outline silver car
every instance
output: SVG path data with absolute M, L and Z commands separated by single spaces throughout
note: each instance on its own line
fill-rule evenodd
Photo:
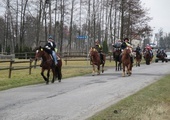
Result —
M 170 60 L 170 52 L 166 52 L 167 56 L 168 57 L 166 57 L 169 62 Z

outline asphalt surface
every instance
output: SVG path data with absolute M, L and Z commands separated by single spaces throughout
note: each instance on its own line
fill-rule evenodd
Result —
M 132 76 L 127 77 L 122 77 L 120 72 L 116 72 L 114 68 L 110 68 L 106 70 L 102 75 L 91 76 L 91 74 L 79 77 L 76 77 L 65 79 L 60 83 L 56 82 L 53 84 L 46 85 L 46 84 L 33 85 L 29 86 L 16 88 L 8 90 L 2 91 L 0 93 L 0 120 L 83 120 L 91 116 L 97 112 L 101 110 L 138 91 L 148 85 L 158 80 L 163 76 L 170 73 L 170 62 L 164 63 L 158 62 L 160 63 L 153 63 L 150 65 L 142 65 L 139 67 L 134 66 L 132 72 Z

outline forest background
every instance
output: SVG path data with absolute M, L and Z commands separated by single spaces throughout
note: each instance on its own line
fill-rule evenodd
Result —
M 32 51 L 38 46 L 43 46 L 47 40 L 49 35 L 53 36 L 55 41 L 57 44 L 58 50 L 60 53 L 67 52 L 84 52 L 92 46 L 97 38 L 104 47 L 104 52 L 110 51 L 112 47 L 112 43 L 114 43 L 118 40 L 126 37 L 130 38 L 131 42 L 135 39 L 140 41 L 144 41 L 143 44 L 144 45 L 150 42 L 150 38 L 153 36 L 152 32 L 153 28 L 148 25 L 148 22 L 153 19 L 149 17 L 148 10 L 141 2 L 141 0 L 11 0 L 4 0 L 0 2 L 0 7 L 1 11 L 0 18 L 0 52 L 9 54 L 27 52 Z M 169 47 L 170 44 L 164 44 L 170 42 L 170 35 L 162 37 L 164 31 L 160 31 L 159 35 L 159 39 L 161 39 L 162 47 Z

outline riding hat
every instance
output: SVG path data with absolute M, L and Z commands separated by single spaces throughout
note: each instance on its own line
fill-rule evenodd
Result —
M 51 34 L 48 38 L 48 41 L 54 41 L 53 38 L 53 36 Z
M 129 41 L 129 39 L 127 38 L 125 38 L 124 41 L 126 40 Z

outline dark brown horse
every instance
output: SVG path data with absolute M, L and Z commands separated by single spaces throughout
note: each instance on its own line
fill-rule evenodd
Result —
M 120 71 L 122 69 L 121 64 L 121 48 L 114 48 L 113 53 L 113 58 L 115 62 L 115 69 L 116 71 Z
M 150 65 L 150 61 L 151 62 L 153 57 L 148 49 L 145 49 L 143 55 L 144 53 L 144 58 L 146 62 L 146 65 Z
M 157 61 L 160 60 L 163 62 L 168 62 L 167 57 L 166 59 L 167 55 L 164 51 L 159 51 L 161 52 L 157 53 L 156 57 L 159 59 L 155 59 L 155 62 L 159 62 Z
M 142 55 L 140 51 L 138 50 L 136 50 L 136 54 L 135 58 L 136 62 L 136 67 L 139 66 L 140 68 L 140 64 L 142 59 Z
M 122 61 L 123 71 L 122 75 L 124 78 L 125 74 L 125 70 L 128 70 L 126 72 L 128 75 L 129 77 L 132 73 L 132 64 L 130 55 L 131 53 L 131 49 L 132 48 L 128 47 L 124 49 L 122 53 Z
M 91 64 L 93 66 L 93 70 L 92 75 L 95 75 L 95 66 L 97 66 L 97 68 L 98 72 L 97 70 L 98 76 L 100 73 L 100 65 L 102 65 L 102 74 L 104 71 L 104 67 L 106 58 L 104 54 L 101 55 L 103 55 L 103 59 L 101 62 L 100 56 L 97 50 L 93 47 L 91 47 L 89 51 L 89 55 Z
M 40 59 L 41 57 L 42 59 L 42 65 L 41 74 L 43 78 L 46 82 L 47 85 L 49 83 L 50 71 L 51 70 L 53 74 L 53 77 L 51 82 L 54 83 L 54 82 L 57 77 L 60 83 L 61 81 L 62 75 L 61 71 L 62 63 L 61 57 L 58 61 L 58 62 L 57 66 L 55 66 L 52 58 L 50 54 L 45 51 L 48 49 L 44 48 L 42 48 L 41 46 L 36 50 L 35 59 L 36 61 Z M 44 71 L 47 70 L 47 76 L 44 75 Z

